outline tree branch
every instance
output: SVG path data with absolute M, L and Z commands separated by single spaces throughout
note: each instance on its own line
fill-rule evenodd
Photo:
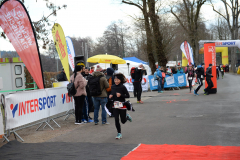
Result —
M 123 3 L 131 5 L 138 7 L 142 12 L 143 10 L 142 6 L 141 6 L 137 4 L 132 2 L 128 2 L 124 0 L 122 0 L 122 4 Z

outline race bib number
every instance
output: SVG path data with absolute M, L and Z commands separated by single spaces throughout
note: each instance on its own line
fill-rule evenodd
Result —
M 114 101 L 114 108 L 119 108 L 123 107 L 123 103 L 118 101 Z
M 189 80 L 192 80 L 192 77 L 188 77 Z
M 202 74 L 201 76 L 202 80 L 204 77 Z
M 222 72 L 224 71 L 222 70 L 221 70 Z

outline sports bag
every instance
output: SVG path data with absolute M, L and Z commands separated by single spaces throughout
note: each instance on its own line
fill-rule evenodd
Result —
M 75 79 L 75 77 L 73 82 L 71 81 L 72 82 L 67 85 L 68 95 L 70 97 L 74 96 L 77 92 L 77 91 L 74 84 Z M 78 88 L 78 87 L 77 86 L 77 88 Z
M 130 72 L 132 73 L 130 74 L 132 79 L 135 79 L 135 74 L 136 68 L 134 67 L 132 67 Z
M 93 76 L 89 78 L 88 83 L 89 88 L 90 92 L 90 95 L 93 96 L 98 96 L 102 94 L 102 92 L 100 84 L 100 78 L 104 76 Z

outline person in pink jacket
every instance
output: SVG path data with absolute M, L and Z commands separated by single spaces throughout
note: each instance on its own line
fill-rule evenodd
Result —
M 73 97 L 74 97 L 75 105 L 75 117 L 76 119 L 75 124 L 81 124 L 84 122 L 81 122 L 82 112 L 82 110 L 84 103 L 85 98 L 87 94 L 86 91 L 87 80 L 83 77 L 81 73 L 83 70 L 82 66 L 76 66 L 74 72 L 75 73 L 71 76 L 70 81 L 73 82 L 77 92 L 76 93 Z

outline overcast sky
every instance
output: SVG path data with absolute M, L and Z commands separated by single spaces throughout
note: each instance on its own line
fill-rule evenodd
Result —
M 62 26 L 65 36 L 84 37 L 89 36 L 94 40 L 98 37 L 102 36 L 103 33 L 106 28 L 111 22 L 116 21 L 120 19 L 129 24 L 133 19 L 128 15 L 139 15 L 140 11 L 137 7 L 131 6 L 124 4 L 120 4 L 121 0 L 61 0 L 50 0 L 58 5 L 66 4 L 68 8 L 60 10 L 57 14 L 57 17 L 51 17 L 51 21 L 58 23 Z M 29 12 L 32 21 L 36 21 L 40 19 L 43 15 L 47 15 L 51 12 L 45 7 L 46 3 L 41 0 L 25 0 L 25 5 Z M 211 22 L 215 17 L 211 7 L 206 5 L 202 9 L 202 13 L 207 21 Z M 14 50 L 13 45 L 0 37 L 0 50 Z

